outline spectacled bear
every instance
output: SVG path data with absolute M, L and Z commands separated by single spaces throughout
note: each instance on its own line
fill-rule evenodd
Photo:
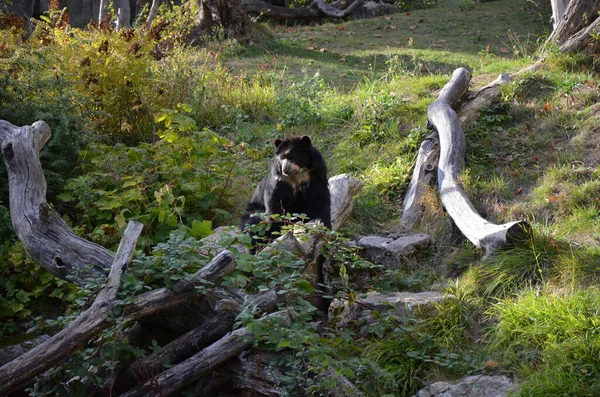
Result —
M 260 181 L 242 219 L 242 232 L 250 226 L 260 223 L 260 217 L 251 217 L 252 213 L 283 214 L 304 213 L 312 220 L 319 220 L 327 227 L 331 229 L 331 204 L 326 165 L 322 155 L 312 144 L 311 139 L 307 136 L 275 140 L 276 153 L 270 162 L 268 174 Z M 281 225 L 274 223 L 270 226 L 269 234 L 280 230 Z

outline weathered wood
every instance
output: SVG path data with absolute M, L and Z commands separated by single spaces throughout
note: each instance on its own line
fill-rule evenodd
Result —
M 79 284 L 83 283 L 83 279 L 86 274 L 105 275 L 113 259 L 109 251 L 99 245 L 76 236 L 65 222 L 46 202 L 46 183 L 39 157 L 39 152 L 51 135 L 50 127 L 43 121 L 37 121 L 31 126 L 18 127 L 0 119 L 0 143 L 8 175 L 10 210 L 13 228 L 29 256 L 52 274 L 60 278 Z
M 349 16 L 355 10 L 366 2 L 366 0 L 355 0 L 344 9 L 337 8 L 333 4 L 328 4 L 321 0 L 315 0 L 307 7 L 290 8 L 271 5 L 264 1 L 258 0 L 243 0 L 243 6 L 247 13 L 256 14 L 269 18 L 280 20 L 306 20 L 328 18 L 343 18 Z
M 558 24 L 552 33 L 549 38 L 560 46 L 576 34 L 584 29 L 597 18 L 597 13 L 600 8 L 600 0 L 570 0 Z
M 66 328 L 31 350 L 0 368 L 0 395 L 6 394 L 23 383 L 64 360 L 70 354 L 85 345 L 89 339 L 106 327 L 107 317 L 117 302 L 115 298 L 120 284 L 120 278 L 130 261 L 143 227 L 140 223 L 130 221 L 124 233 L 106 282 L 90 308 L 84 312 Z
M 464 100 L 457 111 L 461 124 L 466 125 L 469 123 L 477 121 L 478 118 L 482 109 L 491 106 L 500 96 L 502 85 L 510 82 L 514 79 L 508 74 L 500 74 L 495 80 L 475 91 L 469 93 Z
M 268 18 L 279 20 L 307 20 L 323 18 L 323 14 L 318 9 L 310 7 L 291 8 L 274 6 L 260 0 L 243 0 L 243 6 L 246 12 L 252 14 L 258 14 Z
M 344 9 L 339 9 L 330 5 L 326 4 L 323 0 L 314 0 L 311 7 L 315 7 L 325 15 L 325 16 L 335 18 L 343 18 L 348 16 L 356 9 L 364 4 L 367 0 L 355 0 L 349 5 Z
M 114 324 L 114 321 L 107 321 L 106 316 L 110 310 L 105 309 L 110 305 L 105 302 L 99 302 L 86 311 L 68 327 L 57 334 L 47 341 L 33 349 L 24 355 L 0 368 L 0 394 L 13 388 L 30 378 L 48 369 L 85 344 L 95 335 Z M 136 319 L 162 311 L 192 299 L 200 294 L 193 291 L 177 293 L 166 288 L 161 288 L 140 295 L 132 304 L 125 307 L 123 311 L 123 317 L 129 319 Z M 209 282 L 216 283 L 226 274 L 235 268 L 232 254 L 227 251 L 223 251 L 210 262 L 192 276 L 195 280 L 194 284 L 198 285 L 203 282 Z M 120 280 L 114 276 L 107 285 L 111 292 L 115 291 L 115 283 Z M 186 280 L 183 291 L 193 286 Z M 105 296 L 106 292 L 99 294 Z
M 560 49 L 563 53 L 567 53 L 574 52 L 582 50 L 595 40 L 594 38 L 600 31 L 600 17 L 595 19 L 592 23 L 585 28 L 580 30 L 560 45 Z
M 278 386 L 282 376 L 278 369 L 271 366 L 270 363 L 275 359 L 279 357 L 276 354 L 263 352 L 250 352 L 245 351 L 240 354 L 234 359 L 230 360 L 216 372 L 204 377 L 195 385 L 193 394 L 199 397 L 219 395 L 217 393 L 230 392 L 237 392 L 244 391 L 252 396 L 271 397 L 277 397 L 285 394 L 282 387 Z
M 569 1 L 570 0 L 551 0 L 552 16 L 553 29 L 556 29 L 561 20 L 566 8 Z
M 337 230 L 346 222 L 351 215 L 354 203 L 353 198 L 360 190 L 362 187 L 362 182 L 348 174 L 340 174 L 329 179 L 329 188 L 331 196 L 331 209 L 332 229 Z
M 421 144 L 417 155 L 415 167 L 412 176 L 411 181 L 403 202 L 403 211 L 401 219 L 401 227 L 408 230 L 413 229 L 420 217 L 424 209 L 422 203 L 422 199 L 436 172 L 439 155 L 439 144 L 437 131 L 428 135 Z
M 141 386 L 121 395 L 121 397 L 130 397 L 137 396 L 141 397 L 150 396 L 158 396 L 167 395 L 176 391 L 188 384 L 196 381 L 209 372 L 219 367 L 232 358 L 236 356 L 253 344 L 255 338 L 253 333 L 245 327 L 229 333 L 218 341 L 201 351 L 195 355 L 146 382 Z M 268 321 L 275 317 L 283 318 L 285 322 L 289 323 L 290 319 L 288 311 L 281 311 L 265 317 L 260 321 Z
M 460 173 L 464 166 L 464 159 L 466 146 L 465 137 L 456 113 L 452 108 L 452 104 L 456 102 L 464 93 L 468 87 L 470 79 L 470 72 L 464 68 L 459 68 L 453 73 L 453 77 L 443 88 L 438 98 L 428 107 L 428 120 L 438 131 L 440 146 L 440 155 L 438 165 L 437 182 L 443 204 L 446 210 L 462 233 L 476 246 L 484 249 L 488 255 L 497 248 L 507 243 L 513 243 L 525 240 L 530 231 L 530 227 L 525 221 L 517 221 L 499 225 L 487 221 L 479 215 L 470 201 L 458 180 Z
M 125 377 L 145 381 L 150 377 L 146 375 L 156 374 L 162 372 L 164 364 L 168 363 L 171 365 L 179 363 L 202 349 L 217 341 L 231 331 L 235 320 L 235 314 L 228 312 L 220 312 L 199 327 L 174 340 L 163 347 L 157 352 L 143 358 L 133 363 L 125 373 Z M 131 376 L 135 373 L 135 377 Z
M 235 263 L 233 255 L 228 251 L 225 250 L 217 255 L 206 265 L 187 280 L 183 280 L 177 283 L 172 290 L 165 287 L 150 291 L 139 296 L 129 305 L 125 309 L 125 317 L 132 319 L 138 319 L 167 309 L 186 302 L 200 295 L 194 289 L 194 287 L 205 283 L 217 283 L 227 274 L 235 269 Z

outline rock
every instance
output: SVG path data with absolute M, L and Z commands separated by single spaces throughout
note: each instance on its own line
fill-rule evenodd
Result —
M 392 14 L 397 12 L 398 8 L 395 4 L 391 4 L 384 2 L 368 1 L 361 6 L 354 10 L 352 14 L 355 19 L 361 19 L 370 18 L 378 16 Z
M 414 397 L 505 397 L 514 392 L 518 389 L 518 385 L 514 384 L 508 377 L 501 375 L 492 376 L 486 375 L 476 375 L 467 377 L 457 383 L 453 384 L 448 382 L 437 382 L 430 385 L 419 391 Z
M 402 266 L 406 266 L 410 269 L 415 268 L 421 258 L 427 249 L 431 244 L 432 240 L 430 236 L 425 234 L 415 234 L 396 237 L 368 236 L 361 237 L 356 240 L 356 244 L 364 248 L 364 257 L 368 260 L 376 264 L 382 265 L 388 268 L 395 270 Z
M 451 295 L 446 295 L 440 292 L 432 291 L 424 292 L 401 292 L 386 294 L 375 292 L 369 292 L 365 298 L 357 298 L 354 304 L 350 305 L 349 300 L 336 298 L 331 303 L 328 314 L 330 324 L 337 328 L 345 328 L 351 325 L 355 325 L 360 326 L 371 321 L 371 311 L 374 310 L 381 312 L 394 314 L 398 316 L 403 316 L 409 313 L 418 307 L 429 305 L 447 298 L 451 298 Z

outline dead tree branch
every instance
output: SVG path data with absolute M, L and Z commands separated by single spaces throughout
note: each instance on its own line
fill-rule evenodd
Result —
M 51 135 L 50 127 L 43 121 L 38 121 L 30 126 L 18 127 L 0 119 L 0 143 L 8 175 L 10 209 L 13 228 L 29 256 L 52 274 L 60 278 L 79 284 L 85 274 L 105 275 L 114 258 L 108 250 L 96 244 L 76 236 L 65 222 L 46 201 L 46 183 L 43 170 L 39 158 L 40 151 Z
M 192 382 L 196 381 L 209 372 L 219 367 L 230 359 L 236 356 L 253 344 L 255 338 L 254 334 L 246 327 L 244 327 L 229 333 L 218 341 L 188 359 L 164 372 L 157 377 L 146 382 L 142 385 L 120 396 L 123 397 L 132 397 L 137 396 L 141 397 L 150 396 L 167 395 Z M 291 322 L 288 311 L 281 311 L 265 317 L 260 321 L 268 321 L 276 317 L 283 318 L 284 322 Z
M 479 215 L 470 201 L 458 180 L 464 165 L 464 160 L 466 145 L 464 134 L 456 113 L 452 108 L 452 104 L 456 103 L 466 90 L 470 80 L 470 72 L 464 68 L 460 68 L 455 71 L 451 80 L 443 88 L 437 100 L 432 103 L 428 110 L 428 118 L 430 122 L 438 132 L 440 145 L 440 155 L 438 165 L 437 182 L 443 204 L 446 210 L 462 233 L 476 246 L 484 249 L 488 254 L 497 248 L 509 242 L 517 242 L 525 239 L 530 230 L 530 226 L 525 221 L 516 221 L 498 225 L 485 220 Z
M 0 395 L 4 395 L 28 380 L 59 363 L 72 353 L 82 347 L 96 334 L 106 327 L 107 317 L 117 303 L 116 296 L 120 283 L 121 276 L 130 262 L 134 249 L 143 227 L 140 223 L 130 222 L 124 233 L 105 285 L 100 291 L 91 307 L 83 313 L 67 327 L 51 338 L 0 368 Z

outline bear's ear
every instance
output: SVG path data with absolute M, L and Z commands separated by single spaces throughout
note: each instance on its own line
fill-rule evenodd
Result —
M 274 143 L 275 143 L 275 147 L 278 147 L 283 141 L 280 139 L 276 139 Z
M 307 145 L 311 144 L 311 140 L 309 136 L 305 135 L 306 136 L 302 136 L 301 141 L 302 143 Z

